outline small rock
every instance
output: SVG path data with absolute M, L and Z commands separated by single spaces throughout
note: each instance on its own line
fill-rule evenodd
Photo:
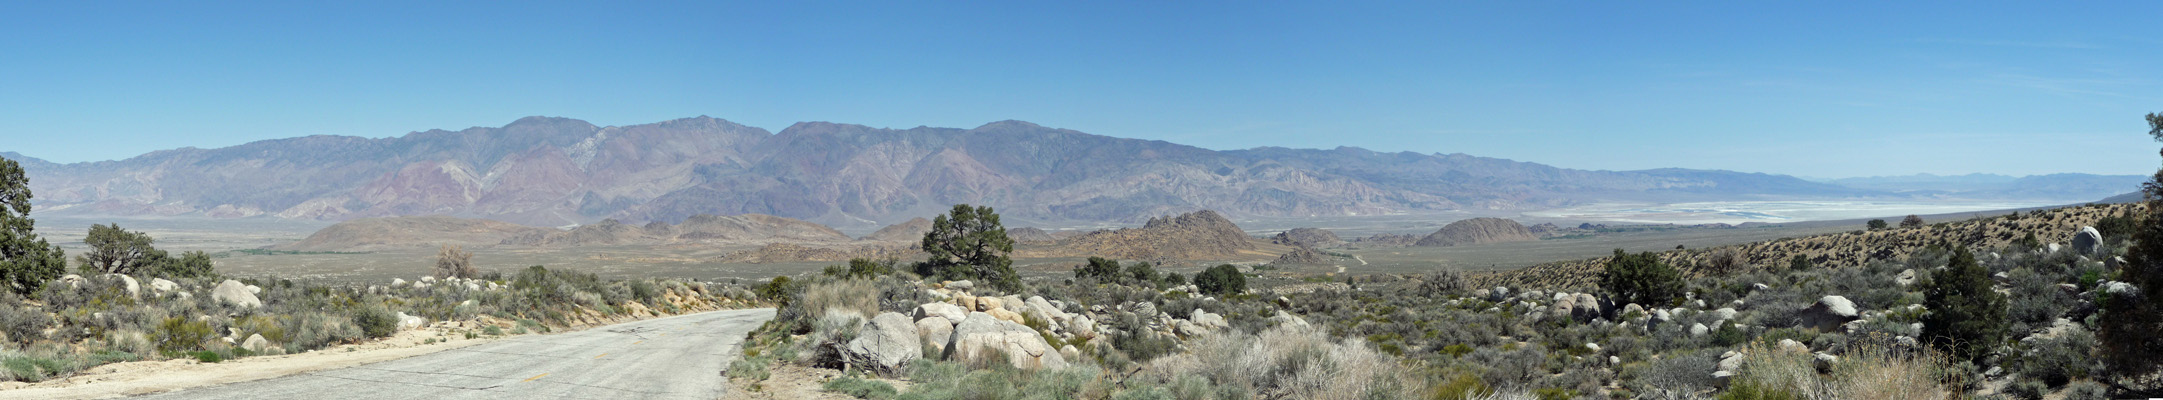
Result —
M 1691 336 L 1702 336 L 1708 334 L 1710 330 L 1708 327 L 1701 323 L 1695 323 L 1688 329 Z
M 1792 339 L 1782 339 L 1777 345 L 1781 350 L 1788 351 L 1808 352 L 1808 347 Z
M 1508 298 L 1509 289 L 1506 287 L 1496 287 L 1489 292 L 1488 299 L 1491 302 L 1500 302 L 1507 298 Z
M 965 290 L 963 291 L 973 289 L 973 282 L 966 280 L 962 280 L 958 281 L 951 281 L 945 282 L 943 286 L 950 289 Z
M 252 294 L 259 294 L 263 291 L 261 288 L 255 285 L 247 285 L 245 288 Z
M 1916 281 L 1916 273 L 1914 269 L 1905 269 L 1896 276 L 1895 279 L 1896 284 L 1905 287 L 1911 286 Z
M 1597 352 L 1601 350 L 1601 346 L 1596 343 L 1589 342 L 1585 343 L 1584 347 L 1594 352 Z
M 1735 318 L 1738 312 L 1732 308 L 1720 308 L 1710 312 L 1716 319 L 1723 320 L 1730 320 Z
M 2137 288 L 2133 285 L 2125 282 L 2110 281 L 2098 286 L 2106 293 L 2115 294 L 2120 294 L 2135 293 Z
M 251 334 L 246 340 L 242 341 L 241 347 L 255 353 L 265 353 L 270 345 L 269 341 L 259 334 Z
M 59 283 L 68 285 L 71 289 L 80 288 L 82 284 L 87 283 L 86 279 L 79 275 L 75 274 L 66 274 L 57 279 L 58 284 Z
M 425 325 L 425 319 L 421 317 L 408 315 L 403 312 L 397 312 L 396 317 L 398 321 L 398 330 L 415 329 Z
M 1755 283 L 1751 285 L 1753 291 L 1758 291 L 1767 290 L 1771 287 L 1762 283 Z
M 400 278 L 393 278 L 390 286 L 394 288 L 404 287 L 408 282 Z

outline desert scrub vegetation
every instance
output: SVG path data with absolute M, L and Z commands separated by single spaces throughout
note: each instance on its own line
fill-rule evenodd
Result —
M 1849 258 L 1762 251 L 1618 254 L 1589 265 L 1614 266 L 1605 279 L 1562 284 L 1482 287 L 1489 279 L 1446 272 L 1419 275 L 1259 276 L 1240 266 L 1209 267 L 1186 283 L 1167 280 L 1163 271 L 1100 257 L 1076 264 L 1072 275 L 1028 279 L 1010 287 L 921 276 L 922 266 L 899 262 L 854 262 L 814 273 L 775 278 L 756 289 L 781 307 L 775 320 L 752 334 L 728 375 L 742 386 L 757 388 L 778 363 L 841 369 L 854 379 L 909 381 L 895 398 L 1521 398 L 1794 399 L 2023 397 L 2082 398 L 2129 392 L 2116 384 L 2099 330 L 2106 316 L 2098 307 L 2132 290 L 2118 257 L 2137 241 L 2099 240 L 2084 248 L 2017 243 L 2025 231 L 1980 230 L 2004 245 L 1967 246 L 1958 222 L 1865 233 L 1890 244 L 1883 254 Z M 988 357 L 957 357 L 963 324 L 981 317 L 1028 334 L 1030 345 L 984 350 Z M 901 363 L 883 367 L 844 353 L 891 332 L 921 344 Z M 2069 214 L 2109 212 L 2111 207 L 2087 207 L 1972 222 L 2015 227 L 2069 221 Z M 1229 273 L 1245 281 L 1247 290 L 1211 292 L 1198 285 Z M 916 324 L 884 334 L 871 320 L 886 315 Z M 1744 245 L 1740 249 L 1815 246 L 1802 240 Z M 1733 263 L 1712 274 L 1703 257 L 1727 257 Z M 1893 235 L 1948 234 L 1948 239 L 1918 241 Z M 2037 232 L 2040 238 L 2063 239 L 2063 233 Z

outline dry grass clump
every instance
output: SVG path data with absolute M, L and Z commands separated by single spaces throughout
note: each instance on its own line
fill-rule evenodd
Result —
M 1267 398 L 1332 399 L 1416 398 L 1420 380 L 1408 372 L 1396 358 L 1376 351 L 1356 337 L 1333 343 L 1325 333 L 1309 327 L 1281 326 L 1256 334 L 1234 332 L 1200 338 L 1186 343 L 1190 352 L 1158 359 L 1145 366 L 1136 378 L 1161 384 L 1179 383 L 1180 376 L 1204 376 L 1217 393 L 1236 392 Z
M 1800 351 L 1782 350 L 1753 345 L 1747 349 L 1743 369 L 1733 382 L 1734 387 L 1721 398 L 1778 398 L 1866 400 L 1946 399 L 1954 393 L 1955 380 L 1960 378 L 1945 357 L 1933 351 L 1897 349 L 1879 345 L 1862 345 L 1853 347 L 1821 373 L 1812 354 Z

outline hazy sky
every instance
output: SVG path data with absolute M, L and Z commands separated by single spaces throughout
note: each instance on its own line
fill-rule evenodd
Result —
M 2163 2 L 1943 3 L 1939 4 L 1704 2 L 1471 2 L 1415 8 L 1249 2 L 967 2 L 718 2 L 561 5 L 362 2 L 352 5 L 7 2 L 0 12 L 0 149 L 61 162 L 119 159 L 166 148 L 230 146 L 256 140 L 318 134 L 387 137 L 423 129 L 498 126 L 527 115 L 563 116 L 616 126 L 706 114 L 776 131 L 798 121 L 833 121 L 888 127 L 971 127 L 1006 118 L 1112 136 L 1157 139 L 1212 148 L 1357 146 L 1382 151 L 1465 153 L 1588 169 L 1709 168 L 1827 177 L 1928 173 L 2151 173 L 2159 161 L 2140 115 L 2163 110 Z

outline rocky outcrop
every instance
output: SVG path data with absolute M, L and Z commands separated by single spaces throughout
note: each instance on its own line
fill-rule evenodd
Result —
M 921 241 L 926 233 L 930 232 L 933 226 L 931 221 L 924 218 L 918 217 L 899 224 L 895 224 L 882 228 L 877 231 L 859 238 L 858 240 L 871 241 L 906 242 L 912 242 Z M 1012 237 L 1010 229 L 1010 238 Z
M 213 289 L 211 295 L 214 301 L 225 303 L 244 308 L 258 308 L 263 305 L 261 301 L 254 293 L 247 289 L 247 285 L 234 280 L 225 280 Z
M 1439 230 L 1424 237 L 1415 243 L 1416 246 L 1450 246 L 1539 240 L 1530 230 L 1515 221 L 1499 218 L 1473 218 L 1450 223 Z
M 1233 257 L 1258 249 L 1238 226 L 1214 211 L 1204 210 L 1171 217 L 1160 217 L 1149 220 L 1143 227 L 1094 232 L 1062 241 L 1057 252 L 1075 255 L 1101 256 L 1113 258 L 1147 260 L 1206 260 Z
M 1280 256 L 1270 264 L 1274 265 L 1310 265 L 1327 264 L 1334 261 L 1336 257 L 1323 254 L 1311 247 L 1303 246 L 1297 246 L 1291 251 Z
M 845 362 L 851 365 L 883 375 L 894 375 L 904 366 L 921 357 L 923 343 L 919 335 L 919 327 L 907 316 L 898 313 L 886 312 L 878 315 L 860 329 L 857 337 L 849 341 L 841 352 Z
M 1296 228 L 1275 235 L 1269 240 L 1274 244 L 1293 246 L 1326 247 L 1344 243 L 1339 237 L 1329 230 L 1317 228 Z
M 952 354 L 952 359 L 973 362 L 994 354 L 993 350 L 1004 352 L 1011 366 L 1023 369 L 1041 369 L 1065 367 L 1067 363 L 1059 353 L 1045 342 L 1038 332 L 1022 324 L 996 318 L 989 314 L 975 311 L 955 327 L 952 337 L 945 351 Z
M 1398 247 L 1411 246 L 1419 242 L 1423 236 L 1414 235 L 1385 233 L 1356 239 L 1352 242 L 1365 246 L 1390 247 Z

